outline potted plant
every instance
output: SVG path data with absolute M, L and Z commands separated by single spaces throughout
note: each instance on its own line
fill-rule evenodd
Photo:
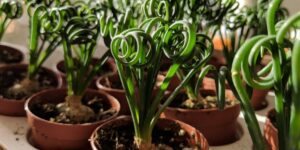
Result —
M 196 29 L 196 37 L 197 41 L 194 50 L 194 55 L 193 59 L 199 60 L 201 64 L 198 68 L 198 72 L 190 75 L 191 68 L 186 66 L 178 69 L 177 76 L 173 77 L 168 90 L 173 91 L 188 75 L 190 79 L 184 86 L 184 91 L 177 95 L 174 100 L 164 112 L 164 117 L 177 119 L 193 126 L 202 132 L 207 139 L 210 145 L 219 145 L 232 142 L 238 139 L 239 135 L 239 130 L 237 122 L 237 118 L 239 114 L 240 106 L 230 90 L 224 90 L 225 78 L 227 74 L 226 69 L 221 69 L 220 74 L 214 66 L 206 66 L 211 57 L 214 48 L 210 37 L 214 37 L 227 12 L 235 10 L 235 1 L 226 1 L 226 3 L 219 1 L 208 2 L 196 1 L 189 3 L 184 3 L 177 7 L 187 8 L 186 15 L 179 16 L 197 24 Z M 205 77 L 210 70 L 214 73 L 216 80 L 218 86 L 206 88 L 207 83 L 203 83 L 207 81 Z M 179 5 L 175 3 L 171 3 L 164 8 L 167 10 L 173 10 L 173 6 L 175 8 Z M 225 110 L 220 110 L 217 108 L 224 108 L 225 100 L 227 100 Z M 157 10 L 148 14 L 154 14 L 159 11 Z M 173 63 L 169 61 L 164 61 L 170 64 L 168 66 Z M 172 22 L 172 16 L 168 21 Z M 210 100 L 205 99 L 208 95 Z M 205 89 L 199 90 L 204 87 Z
M 297 120 L 299 117 L 297 113 L 298 109 L 298 100 L 296 100 L 298 96 L 298 83 L 299 85 L 298 73 L 299 45 L 298 41 L 287 36 L 292 26 L 298 28 L 299 13 L 282 22 L 278 22 L 276 31 L 276 12 L 280 6 L 282 0 L 274 0 L 269 7 L 266 19 L 268 35 L 262 35 L 256 36 L 248 40 L 242 45 L 233 61 L 232 72 L 232 79 L 239 95 L 250 135 L 256 149 L 266 149 L 269 145 L 269 149 L 299 149 L 299 136 L 298 125 L 299 121 Z M 265 138 L 267 142 L 265 143 L 253 111 L 250 107 L 249 96 L 244 86 L 243 79 L 248 86 L 260 89 L 267 89 L 272 88 L 275 93 L 275 112 L 272 120 L 276 122 L 276 129 L 270 122 L 271 119 L 267 119 L 265 127 Z M 260 71 L 257 73 L 251 72 L 260 56 L 259 53 L 262 51 L 270 51 L 272 58 L 271 62 Z M 292 51 L 291 55 L 286 52 L 286 50 Z
M 23 116 L 26 114 L 24 108 L 24 104 L 27 98 L 36 92 L 50 88 L 57 88 L 61 86 L 61 80 L 56 73 L 46 68 L 42 67 L 42 65 L 57 47 L 60 44 L 61 40 L 59 37 L 52 33 L 54 29 L 53 23 L 56 23 L 51 16 L 47 14 L 45 6 L 39 6 L 35 11 L 32 17 L 30 29 L 29 58 L 29 65 L 21 64 L 9 65 L 0 67 L 1 73 L 1 89 L 1 93 L 2 97 L 0 101 L 1 105 L 0 110 L 1 114 L 16 116 Z
M 31 137 L 34 145 L 39 148 L 44 149 L 83 149 L 88 147 L 88 139 L 95 128 L 101 124 L 117 116 L 120 106 L 116 99 L 104 92 L 87 89 L 95 74 L 99 71 L 100 67 L 105 61 L 105 55 L 95 66 L 91 67 L 92 59 L 100 33 L 99 20 L 92 9 L 90 9 L 81 3 L 77 5 L 57 7 L 47 10 L 49 14 L 61 15 L 55 17 L 60 18 L 57 29 L 55 33 L 62 41 L 64 52 L 65 63 L 67 83 L 67 89 L 57 89 L 44 91 L 31 96 L 25 106 L 28 117 L 28 122 L 31 129 Z M 78 66 L 74 66 L 76 62 Z
M 121 118 L 100 126 L 93 134 L 91 138 L 93 146 L 97 145 L 99 150 L 105 146 L 112 148 L 118 142 L 117 146 L 121 145 L 134 148 L 143 149 L 152 149 L 159 148 L 160 145 L 173 147 L 171 143 L 184 141 L 188 140 L 187 144 L 180 148 L 185 147 L 207 149 L 207 145 L 194 128 L 190 131 L 184 130 L 183 133 L 188 139 L 181 137 L 178 129 L 173 131 L 175 141 L 171 142 L 168 136 L 164 140 L 164 135 L 160 135 L 162 139 L 155 140 L 153 136 L 169 130 L 161 125 L 164 120 L 159 119 L 160 115 L 170 103 L 174 97 L 180 90 L 181 88 L 197 70 L 201 63 L 191 60 L 194 53 L 194 48 L 196 41 L 196 35 L 194 26 L 184 21 L 177 21 L 169 25 L 165 18 L 159 17 L 146 19 L 138 28 L 129 29 L 114 37 L 111 43 L 111 52 L 115 59 L 120 79 L 125 92 L 131 114 L 131 118 Z M 180 66 L 184 65 L 188 61 L 189 63 L 196 62 L 188 77 L 181 83 L 177 89 L 172 92 L 162 106 L 160 104 L 170 83 L 170 79 L 174 76 Z M 174 61 L 160 87 L 156 89 L 156 81 L 161 60 L 164 54 Z M 103 145 L 100 144 L 106 140 L 102 134 L 106 135 L 108 130 L 113 133 L 118 133 L 119 137 L 129 137 L 130 141 L 111 140 Z M 132 129 L 127 132 L 120 130 L 125 127 Z M 173 122 L 177 128 L 181 126 L 178 122 Z M 190 138 L 192 134 L 196 135 L 196 138 Z M 182 39 L 183 43 L 177 43 Z M 161 131 L 156 133 L 153 131 Z M 160 143 L 152 143 L 156 141 Z M 117 123 L 122 122 L 122 124 Z
M 20 18 L 22 15 L 23 11 L 21 2 L 17 1 L 6 0 L 2 0 L 0 3 L 0 41 L 2 40 L 6 30 L 12 21 L 12 20 Z M 3 43 L 0 43 L 0 65 L 7 64 L 15 63 L 19 63 L 23 61 L 24 56 L 22 52 L 19 50 L 13 47 Z
M 260 0 L 262 1 L 258 1 L 256 5 L 252 7 L 245 7 L 241 8 L 235 12 L 230 12 L 226 14 L 225 19 L 222 24 L 223 28 L 218 30 L 219 33 L 217 37 L 215 38 L 219 43 L 221 50 L 221 52 L 215 51 L 215 57 L 220 60 L 224 58 L 224 61 L 217 64 L 217 66 L 226 66 L 230 70 L 232 66 L 232 61 L 238 50 L 245 41 L 251 37 L 256 35 L 263 34 L 267 32 L 266 22 L 264 18 L 265 18 L 269 2 L 264 0 Z M 267 107 L 266 95 L 268 94 L 269 89 L 253 89 L 251 96 L 251 103 L 255 110 L 258 110 Z M 261 58 L 256 67 L 256 72 L 262 68 L 269 63 L 270 55 L 266 55 Z M 286 9 L 281 7 L 276 13 L 276 21 L 283 20 L 288 14 Z M 228 86 L 235 91 L 230 75 L 228 75 Z

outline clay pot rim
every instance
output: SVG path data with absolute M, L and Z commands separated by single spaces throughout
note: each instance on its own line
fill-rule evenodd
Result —
M 179 120 L 168 118 L 159 118 L 159 120 L 165 120 L 172 121 L 179 124 L 182 130 L 183 129 L 188 129 L 193 130 L 194 133 L 195 131 L 195 135 L 199 141 L 203 141 L 203 143 L 201 142 L 202 144 L 200 145 L 205 147 L 203 148 L 209 148 L 209 144 L 207 140 L 201 132 L 194 127 L 190 125 Z M 123 115 L 122 115 L 108 121 L 100 125 L 94 130 L 89 139 L 91 145 L 93 149 L 93 150 L 97 150 L 97 148 L 94 141 L 95 141 L 98 130 L 104 126 L 108 125 L 117 120 L 121 120 L 123 119 L 125 121 L 131 120 L 131 116 Z M 189 137 L 190 138 L 192 138 L 190 134 Z M 201 139 L 203 140 L 200 140 Z M 202 150 L 202 147 L 201 148 Z
M 20 63 L 24 62 L 24 57 L 25 59 L 24 53 L 21 48 L 19 48 L 16 46 L 8 43 L 0 42 L 0 47 L 3 47 L 9 49 L 9 51 L 13 51 L 17 53 L 20 53 L 21 55 L 21 59 Z
M 120 89 L 112 88 L 105 86 L 103 84 L 102 85 L 100 81 L 103 79 L 108 77 L 109 78 L 111 76 L 117 75 L 118 77 L 118 74 L 116 73 L 112 73 L 114 74 L 104 76 L 100 76 L 96 81 L 96 85 L 98 89 L 103 90 L 101 89 L 114 92 L 123 93 L 125 93 L 125 90 L 124 89 Z
M 48 124 L 52 124 L 58 126 L 62 126 L 79 127 L 83 127 L 92 125 L 96 125 L 102 122 L 106 122 L 113 119 L 114 118 L 119 114 L 120 109 L 120 105 L 116 98 L 103 91 L 99 91 L 92 89 L 87 89 L 86 92 L 95 92 L 104 95 L 105 97 L 106 95 L 108 102 L 110 98 L 115 104 L 116 106 L 116 113 L 111 116 L 108 118 L 101 120 L 100 120 L 93 122 L 86 123 L 80 124 L 70 124 L 62 123 L 52 122 L 48 120 L 41 118 L 37 116 L 30 110 L 29 105 L 29 104 L 32 100 L 32 98 L 38 96 L 38 95 L 46 93 L 50 91 L 50 92 L 58 90 L 63 90 L 67 92 L 67 89 L 65 88 L 62 88 L 58 89 L 50 89 L 39 92 L 33 95 L 29 98 L 28 99 L 25 104 L 25 109 L 26 113 L 28 113 L 35 119 Z
M 61 87 L 62 87 L 62 80 L 60 76 L 54 71 L 46 67 L 42 67 L 44 66 L 40 67 L 44 69 L 48 72 L 52 72 L 52 73 L 56 78 L 57 79 L 57 83 L 58 83 L 56 87 L 52 88 L 49 89 L 57 89 Z M 21 63 L 19 64 L 9 64 L 1 66 L 0 65 L 0 70 L 4 68 L 6 69 L 7 68 L 14 68 L 19 67 L 23 69 L 23 68 L 26 69 L 28 68 L 28 64 Z M 1 100 L 6 101 L 8 101 L 16 103 L 20 102 L 21 103 L 25 103 L 23 102 L 27 101 L 28 97 L 27 99 L 19 100 L 14 99 L 10 99 L 3 97 L 2 96 Z M 34 94 L 33 95 L 37 94 L 36 93 Z M 38 93 L 40 92 L 36 92 Z
M 186 108 L 172 107 L 168 106 L 166 109 L 174 111 L 185 112 L 208 112 L 221 111 L 225 111 L 230 109 L 234 109 L 238 107 L 240 107 L 240 102 L 238 100 L 234 100 L 237 102 L 235 104 L 230 106 L 225 107 L 223 108 L 225 109 L 221 110 L 217 108 L 200 109 L 190 109 Z M 232 95 L 232 91 L 228 89 L 225 90 L 226 93 L 230 92 Z M 207 91 L 212 89 L 200 89 L 200 91 Z
M 273 124 L 270 118 L 268 117 L 272 114 L 270 113 L 273 113 L 274 110 L 275 112 L 275 108 L 271 108 L 273 109 L 270 109 L 267 113 L 265 124 L 269 126 L 271 128 L 273 128 L 271 129 L 277 132 L 278 132 L 278 130 Z

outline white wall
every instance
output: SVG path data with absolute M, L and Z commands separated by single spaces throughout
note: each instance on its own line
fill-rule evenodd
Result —
M 300 0 L 283 0 L 283 6 L 287 7 L 290 13 L 290 15 L 297 13 L 295 12 L 300 12 Z
M 286 9 L 287 7 L 291 15 L 297 13 L 295 12 L 300 12 L 300 0 L 283 0 L 283 4 L 282 5 L 286 7 Z M 257 0 L 238 0 L 242 6 L 245 5 L 250 5 L 250 6 L 254 4 Z

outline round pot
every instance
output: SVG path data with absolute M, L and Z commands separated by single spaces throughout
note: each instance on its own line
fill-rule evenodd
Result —
M 114 97 L 104 92 L 93 90 L 87 90 L 86 92 L 87 96 L 95 96 L 102 97 L 104 102 L 110 105 L 117 113 L 110 117 L 106 119 L 91 123 L 79 124 L 67 124 L 52 122 L 41 118 L 32 113 L 32 106 L 36 103 L 52 103 L 57 104 L 65 100 L 67 89 L 54 89 L 52 90 L 47 90 L 36 94 L 29 98 L 25 106 L 25 109 L 27 113 L 27 119 L 29 126 L 31 129 L 31 137 L 29 137 L 33 145 L 40 149 L 75 149 L 89 149 L 89 144 L 88 139 L 92 133 L 98 126 L 107 121 L 116 117 L 120 109 L 120 105 Z
M 24 55 L 22 51 L 18 50 L 18 49 L 11 46 L 5 45 L 7 44 L 0 43 L 0 65 L 5 65 L 10 64 L 21 63 L 24 59 Z
M 171 119 L 160 119 L 157 124 L 156 127 L 160 129 L 163 129 L 168 128 L 172 130 L 170 131 L 178 132 L 179 129 L 182 129 L 186 134 L 184 138 L 188 141 L 189 146 L 194 147 L 194 146 L 198 146 L 196 149 L 200 149 L 198 147 L 201 147 L 201 150 L 208 150 L 209 146 L 205 138 L 198 130 L 191 126 L 180 121 Z M 98 135 L 100 129 L 109 129 L 113 127 L 121 127 L 131 125 L 132 123 L 131 117 L 127 116 L 121 116 L 117 118 L 103 124 L 98 127 L 93 133 L 90 139 L 91 147 L 92 145 L 93 150 L 99 150 L 99 144 L 100 144 L 97 140 L 99 136 L 99 133 Z M 155 140 L 155 137 L 151 139 Z M 155 134 L 160 134 L 158 133 L 152 133 Z
M 9 99 L 4 97 L 0 97 L 0 114 L 4 115 L 13 116 L 25 116 L 26 114 L 24 107 L 26 100 L 26 99 L 19 100 L 15 99 Z M 7 65 L 0 67 L 0 75 L 2 71 L 3 72 L 11 71 L 17 74 L 26 73 L 28 68 L 28 65 L 24 64 L 10 64 L 12 65 Z M 41 68 L 49 78 L 52 78 L 54 87 L 57 88 L 61 87 L 61 78 L 54 72 L 53 71 L 46 68 Z M 8 80 L 6 78 L 2 80 Z M 15 81 L 12 81 L 12 85 L 13 83 Z
M 165 117 L 174 119 L 179 120 L 188 124 L 194 127 L 200 131 L 207 139 L 209 144 L 214 146 L 218 145 L 222 145 L 234 142 L 238 139 L 240 135 L 239 124 L 237 123 L 237 119 L 239 115 L 240 111 L 240 104 L 238 103 L 232 106 L 226 107 L 225 106 L 224 110 L 220 110 L 216 108 L 208 109 L 188 109 L 172 107 L 167 107 L 164 113 Z M 235 98 L 231 90 L 226 90 L 226 97 L 230 99 L 230 100 L 234 100 Z M 201 90 L 202 95 L 215 95 L 215 91 L 209 90 Z
M 113 74 L 117 72 L 117 69 L 115 65 L 114 59 L 110 57 L 111 58 L 108 58 L 103 67 L 105 68 L 103 69 L 106 69 L 104 74 L 99 75 L 101 76 L 107 74 Z M 64 60 L 59 61 L 56 65 L 56 70 L 62 78 L 63 82 L 63 87 L 65 87 L 67 86 L 66 77 L 66 73 L 64 65 L 64 62 L 65 64 Z M 97 87 L 96 82 L 99 76 L 97 75 L 96 75 L 91 82 L 89 88 L 96 89 L 97 89 Z M 96 63 L 97 63 L 99 59 L 95 58 L 93 58 L 92 63 L 92 64 L 96 65 Z
M 117 73 L 114 73 L 114 74 L 107 76 L 103 76 L 99 77 L 97 81 L 96 80 L 96 85 L 98 89 L 108 93 L 115 97 L 119 102 L 121 106 L 120 115 L 130 115 L 130 110 L 127 101 L 124 89 L 122 87 L 118 88 L 109 87 L 106 82 L 108 82 L 112 85 L 115 81 L 116 84 L 122 84 L 119 82 L 121 82 L 119 77 Z
M 278 131 L 277 129 L 273 124 L 271 120 L 271 116 L 274 116 L 275 114 L 275 109 L 270 109 L 272 110 L 268 111 L 266 119 L 264 126 L 264 137 L 269 147 L 269 150 L 278 150 L 279 147 L 277 146 L 279 145 L 278 142 Z
M 253 91 L 251 99 L 251 103 L 252 107 L 256 110 L 260 110 L 266 108 L 268 104 L 268 103 L 266 99 L 267 93 L 268 95 L 269 90 L 267 90 L 253 89 Z M 215 89 L 215 80 L 213 78 L 205 77 L 203 80 L 202 87 L 205 89 Z M 229 85 L 227 84 L 225 85 L 227 89 L 230 89 Z

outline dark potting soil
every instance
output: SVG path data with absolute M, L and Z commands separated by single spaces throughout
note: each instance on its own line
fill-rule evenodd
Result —
M 82 102 L 84 105 L 89 107 L 93 110 L 96 115 L 95 117 L 91 119 L 86 122 L 76 122 L 72 120 L 64 113 L 59 112 L 57 108 L 57 104 L 49 103 L 37 103 L 32 105 L 31 111 L 36 115 L 39 117 L 53 122 L 71 124 L 78 124 L 95 122 L 101 120 L 103 120 L 112 116 L 116 112 L 110 109 L 111 108 L 109 104 L 103 101 L 103 99 L 98 97 L 94 97 L 84 96 Z
M 187 95 L 184 93 L 179 93 L 169 106 L 172 107 L 182 108 L 193 109 L 207 109 L 216 108 L 218 107 L 217 102 L 217 97 L 215 96 L 203 95 L 204 98 L 200 100 L 193 100 L 189 99 Z M 238 102 L 235 100 L 230 100 L 227 98 L 226 97 L 225 103 L 225 107 L 227 107 L 235 105 Z
M 0 96 L 8 99 L 23 100 L 31 96 L 21 92 L 15 93 L 8 92 L 9 88 L 20 83 L 26 76 L 27 75 L 27 71 L 19 70 L 18 71 L 14 70 L 6 71 L 8 70 L 2 71 L 0 71 Z M 54 88 L 57 86 L 57 82 L 55 78 L 54 80 L 53 76 L 50 76 L 48 72 L 41 68 L 38 73 L 36 77 L 37 80 L 39 85 L 39 88 L 36 92 L 49 88 Z
M 138 149 L 134 146 L 134 132 L 133 125 L 127 125 L 123 126 L 112 126 L 108 128 L 98 130 L 96 141 L 98 149 L 105 150 L 134 150 Z M 175 122 L 173 127 L 173 125 L 163 129 L 161 128 L 155 127 L 153 131 L 152 139 L 152 143 L 155 144 L 157 150 L 174 150 L 191 149 L 187 140 L 186 141 L 188 135 L 182 130 L 180 128 Z M 174 129 L 175 126 L 175 131 Z
M 7 48 L 2 46 L 0 49 L 0 64 L 7 64 L 18 63 L 22 61 L 23 57 L 22 53 L 18 53 L 13 51 L 8 50 Z

